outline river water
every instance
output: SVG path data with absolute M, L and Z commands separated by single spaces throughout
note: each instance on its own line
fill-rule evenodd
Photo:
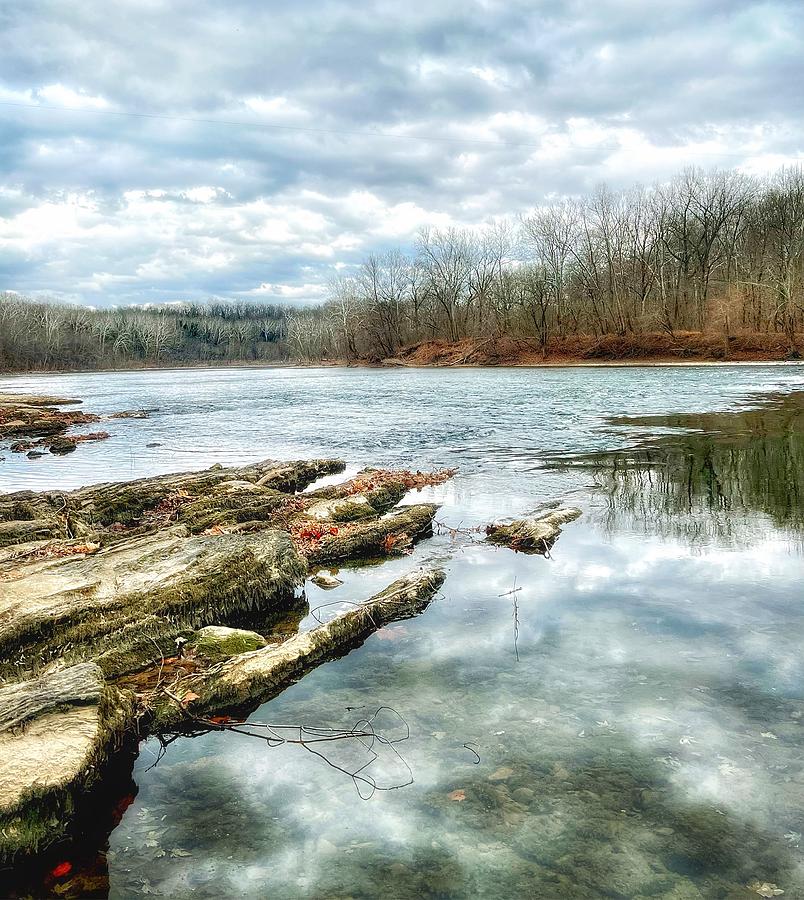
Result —
M 340 743 L 319 757 L 296 743 L 272 748 L 248 736 L 222 733 L 143 743 L 113 827 L 70 849 L 77 873 L 63 893 L 138 896 L 674 898 L 804 897 L 804 612 L 801 493 L 804 473 L 804 367 L 794 366 L 376 371 L 333 369 L 228 369 L 2 378 L 0 390 L 79 395 L 90 412 L 157 407 L 150 419 L 110 421 L 111 439 L 65 457 L 36 460 L 2 452 L 0 490 L 77 485 L 265 458 L 342 457 L 353 471 L 365 465 L 460 469 L 453 481 L 408 498 L 440 502 L 439 531 L 407 557 L 338 573 L 344 585 L 328 593 L 308 584 L 309 606 L 363 600 L 412 566 L 438 559 L 449 572 L 440 596 L 422 616 L 384 629 L 347 656 L 319 668 L 252 715 L 252 721 L 347 728 L 382 707 L 374 726 L 387 737 L 411 736 L 400 744 L 379 745 L 368 772 L 382 789 L 366 800 L 348 774 L 371 760 L 367 748 L 355 741 Z M 567 526 L 547 559 L 490 547 L 472 529 L 558 499 L 581 508 L 584 516 Z

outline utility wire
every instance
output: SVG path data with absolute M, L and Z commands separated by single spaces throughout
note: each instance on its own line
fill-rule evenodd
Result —
M 201 118 L 154 113 L 107 110 L 36 104 L 27 104 L 10 101 L 0 101 L 0 106 L 39 111 L 64 112 L 137 119 L 181 122 L 231 127 L 240 127 L 337 136 L 364 137 L 448 144 L 503 148 L 507 147 L 540 150 L 545 149 L 544 145 L 530 142 L 450 137 L 435 135 L 415 135 L 390 132 L 311 127 L 267 122 Z M 743 159 L 750 157 L 751 153 L 708 152 L 696 151 L 694 155 Z M 605 149 L 602 145 L 581 145 L 573 144 L 571 149 L 583 151 Z M 643 149 L 617 146 L 616 153 L 642 153 Z M 804 160 L 803 156 L 793 156 L 781 153 L 787 160 Z

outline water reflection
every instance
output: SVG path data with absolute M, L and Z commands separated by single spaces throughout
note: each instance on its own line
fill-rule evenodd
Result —
M 571 498 L 585 516 L 565 528 L 549 559 L 529 557 L 444 533 L 417 546 L 413 556 L 365 569 L 342 569 L 334 592 L 308 586 L 308 604 L 360 600 L 430 556 L 449 561 L 443 596 L 421 616 L 373 636 L 351 654 L 321 667 L 253 714 L 256 720 L 345 726 L 384 703 L 400 711 L 412 729 L 404 754 L 415 784 L 362 802 L 348 779 L 295 747 L 269 749 L 236 735 L 215 733 L 174 742 L 156 768 L 157 742 L 146 742 L 133 771 L 138 793 L 107 842 L 110 896 L 493 897 L 757 898 L 754 884 L 776 884 L 786 897 L 804 896 L 804 755 L 801 751 L 804 686 L 801 526 L 801 394 L 777 397 L 753 412 L 726 413 L 753 388 L 799 387 L 792 370 L 717 370 L 662 370 L 552 373 L 500 372 L 464 373 L 336 373 L 331 384 L 318 374 L 280 375 L 269 396 L 266 376 L 201 377 L 199 391 L 214 422 L 232 402 L 241 411 L 227 434 L 241 457 L 340 454 L 357 463 L 463 465 L 459 477 L 420 498 L 442 503 L 440 521 L 469 528 L 502 516 L 517 516 L 553 497 Z M 202 443 L 210 421 L 179 412 L 146 425 Z M 339 413 L 309 432 L 309 405 L 323 394 Z M 591 448 L 612 453 L 560 459 L 560 468 L 542 468 L 547 450 L 573 454 Z M 161 376 L 147 403 L 171 409 L 172 386 Z M 259 430 L 280 401 L 287 427 Z M 365 411 L 382 396 L 392 428 Z M 84 462 L 76 458 L 64 478 L 81 479 Z M 723 415 L 681 416 L 684 409 L 722 410 Z M 176 460 L 159 458 L 141 464 L 170 469 Z M 125 456 L 113 468 L 112 477 L 128 476 Z M 622 419 L 626 411 L 663 417 Z M 602 412 L 621 414 L 615 425 L 603 419 Z
M 784 532 L 800 533 L 804 524 L 804 391 L 765 399 L 757 408 L 725 413 L 625 417 L 611 418 L 609 424 L 628 429 L 659 430 L 665 433 L 646 437 L 630 449 L 553 458 L 553 466 L 591 470 L 608 503 L 605 521 L 610 531 L 623 527 L 638 527 L 653 533 L 676 534 L 692 542 L 716 538 L 748 543 L 767 530 L 767 524 L 757 518 L 758 513 Z

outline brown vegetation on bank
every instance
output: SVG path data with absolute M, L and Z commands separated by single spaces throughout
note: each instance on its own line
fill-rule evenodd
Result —
M 586 335 L 550 339 L 544 348 L 534 339 L 503 337 L 482 339 L 468 338 L 453 342 L 438 340 L 424 341 L 403 349 L 395 357 L 382 361 L 385 366 L 437 367 L 472 366 L 525 366 L 621 363 L 750 362 L 795 360 L 801 357 L 796 351 L 792 352 L 785 337 L 779 334 L 744 333 L 728 336 L 695 332 L 653 332 L 641 334 L 592 336 Z M 804 346 L 804 334 L 798 334 L 797 339 L 799 346 Z
M 375 364 L 416 355 L 404 349 L 443 343 L 457 348 L 435 353 L 429 364 L 498 364 L 547 360 L 568 363 L 587 360 L 781 359 L 801 353 L 804 324 L 804 170 L 790 167 L 761 178 L 734 171 L 687 170 L 665 183 L 616 192 L 602 186 L 592 194 L 539 205 L 530 214 L 471 229 L 423 228 L 412 248 L 392 250 L 343 267 L 324 305 L 303 308 L 216 301 L 99 310 L 29 301 L 12 294 L 0 295 L 0 371 L 104 369 L 221 364 Z

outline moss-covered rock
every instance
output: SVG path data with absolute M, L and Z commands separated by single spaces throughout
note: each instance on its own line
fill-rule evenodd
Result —
M 83 664 L 49 673 L 45 676 L 0 689 L 0 859 L 11 859 L 18 854 L 34 852 L 62 837 L 69 826 L 77 799 L 101 777 L 109 756 L 119 747 L 127 730 L 133 723 L 134 708 L 133 697 L 106 683 L 99 668 L 92 664 Z
M 560 507 L 530 518 L 517 520 L 507 524 L 494 524 L 487 527 L 487 540 L 491 543 L 507 547 L 519 552 L 535 554 L 544 554 L 548 552 L 561 533 L 561 526 L 578 518 L 581 514 L 581 510 L 571 507 Z
M 181 525 L 166 530 L 121 541 L 97 552 L 31 558 L 15 566 L 15 578 L 5 583 L 0 604 L 0 669 L 6 676 L 31 670 L 57 656 L 70 662 L 96 661 L 111 678 L 147 666 L 161 655 L 170 656 L 175 652 L 174 638 L 180 631 L 217 623 L 244 613 L 284 609 L 293 603 L 295 589 L 303 582 L 308 567 L 285 532 L 269 530 L 251 535 L 187 536 Z
M 0 860 L 36 849 L 64 834 L 78 799 L 91 785 L 134 718 L 135 692 L 138 733 L 181 725 L 187 713 L 166 691 L 165 671 L 178 681 L 179 697 L 199 696 L 199 709 L 212 715 L 222 707 L 255 702 L 278 691 L 330 656 L 345 652 L 385 622 L 422 611 L 444 578 L 440 571 L 419 572 L 395 583 L 367 603 L 306 634 L 293 634 L 301 614 L 296 593 L 311 568 L 330 561 L 385 556 L 408 549 L 414 541 L 429 534 L 437 507 L 429 503 L 389 510 L 422 475 L 373 471 L 370 478 L 299 494 L 319 477 L 343 470 L 340 460 L 314 460 L 291 463 L 264 462 L 232 469 L 214 466 L 207 470 L 90 487 L 72 492 L 20 492 L 0 497 L 0 677 L 15 682 L 0 690 Z M 265 628 L 285 616 L 291 621 L 290 637 L 278 647 L 268 647 L 262 635 L 243 627 Z M 128 689 L 109 684 L 124 675 Z M 176 656 L 183 641 L 192 652 Z
M 195 632 L 187 642 L 186 647 L 204 660 L 213 663 L 244 653 L 259 649 L 267 645 L 264 637 L 256 632 L 248 630 L 215 625 L 209 625 Z
M 378 629 L 390 622 L 416 615 L 425 609 L 443 583 L 445 575 L 441 569 L 429 568 L 415 571 L 399 579 L 363 604 L 310 631 L 299 634 L 275 647 L 271 646 L 231 658 L 223 663 L 214 671 L 182 678 L 169 692 L 156 693 L 152 702 L 154 717 L 151 727 L 162 730 L 178 727 L 188 723 L 193 715 L 202 715 L 265 701 L 324 660 L 344 653 Z M 183 703 L 176 701 L 187 697 L 194 698 Z
M 356 496 L 317 501 L 306 510 L 306 514 L 312 518 L 321 521 L 351 521 L 375 515 L 376 511 L 365 496 Z

